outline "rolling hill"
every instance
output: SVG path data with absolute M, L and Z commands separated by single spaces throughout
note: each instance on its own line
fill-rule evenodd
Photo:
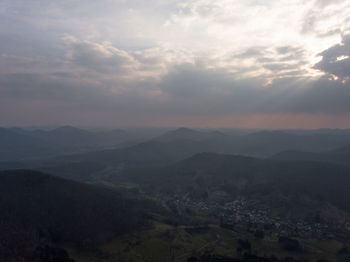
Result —
M 85 249 L 108 240 L 114 237 L 143 227 L 146 222 L 143 209 L 144 203 L 140 204 L 136 201 L 126 199 L 112 189 L 79 183 L 55 177 L 38 172 L 23 170 L 15 171 L 0 171 L 0 223 L 4 233 L 8 227 L 7 234 L 0 235 L 0 248 L 2 243 L 13 243 L 12 248 L 21 252 L 21 244 L 16 245 L 16 239 L 23 240 L 28 239 L 27 244 L 34 250 L 37 244 L 43 242 L 72 245 L 81 249 Z M 5 250 L 10 250 L 8 246 Z
M 309 161 L 326 162 L 337 163 L 341 164 L 350 165 L 350 146 L 345 146 L 347 147 L 341 147 L 341 148 L 325 152 L 318 153 L 314 152 L 292 151 L 284 151 L 277 154 L 271 157 L 272 159 L 288 161 Z
M 285 150 L 297 149 L 304 150 L 313 150 L 318 153 L 321 150 L 335 149 L 337 145 L 341 144 L 348 139 L 350 140 L 348 136 L 316 134 L 299 135 L 286 133 L 281 131 L 263 131 L 242 136 L 230 136 L 215 132 L 205 132 L 189 129 L 181 128 L 173 131 L 170 131 L 155 139 L 125 148 L 99 151 L 86 153 L 54 159 L 50 162 L 28 167 L 39 169 L 57 175 L 63 174 L 67 178 L 82 181 L 86 181 L 104 179 L 122 172 L 125 168 L 140 167 L 146 167 L 165 166 L 185 159 L 195 154 L 206 152 L 234 154 L 258 157 L 266 157 Z
M 228 135 L 218 132 L 201 131 L 183 128 L 167 132 L 151 140 L 134 145 L 117 149 L 97 150 L 90 147 L 89 152 L 77 153 L 58 157 L 60 150 L 54 152 L 56 157 L 47 158 L 51 155 L 46 151 L 37 150 L 35 154 L 41 151 L 41 156 L 33 161 L 24 160 L 20 161 L 5 161 L 8 155 L 5 151 L 0 159 L 0 168 L 4 169 L 27 168 L 45 171 L 57 175 L 62 175 L 66 178 L 82 181 L 87 181 L 104 179 L 117 174 L 128 168 L 164 166 L 176 163 L 198 153 L 207 152 L 242 155 L 257 157 L 269 157 L 285 150 L 310 152 L 311 158 L 296 156 L 295 160 L 313 160 L 320 152 L 334 150 L 350 142 L 350 137 L 348 133 L 340 134 L 327 133 L 297 134 L 280 131 L 262 131 L 241 135 Z M 55 131 L 65 137 L 69 134 L 81 134 L 81 130 L 73 130 L 68 126 Z M 84 130 L 82 137 L 86 137 L 85 141 L 90 140 Z M 66 137 L 62 140 L 70 141 Z M 335 153 L 339 157 L 341 153 Z M 340 161 L 346 162 L 346 158 Z
M 50 157 L 65 154 L 79 153 L 96 150 L 101 150 L 105 148 L 114 148 L 129 142 L 136 138 L 122 130 L 112 130 L 108 131 L 92 132 L 74 127 L 70 126 L 63 126 L 52 130 L 30 130 L 19 128 L 0 128 L 0 161 L 24 161 L 32 159 L 37 159 Z
M 169 131 L 162 135 L 155 138 L 154 140 L 157 141 L 165 142 L 181 140 L 201 141 L 210 140 L 220 140 L 228 138 L 229 136 L 225 134 L 218 131 L 199 131 L 192 129 L 181 127 L 183 128 L 177 128 L 179 129 Z

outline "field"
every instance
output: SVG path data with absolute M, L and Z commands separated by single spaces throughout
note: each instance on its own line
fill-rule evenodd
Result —
M 274 256 L 281 259 L 288 257 L 292 257 L 296 259 L 315 261 L 322 259 L 333 261 L 336 259 L 337 251 L 343 247 L 342 243 L 335 241 L 324 241 L 311 239 L 307 240 L 299 240 L 302 247 L 302 251 L 287 251 L 282 249 L 279 244 L 277 238 L 271 237 L 263 239 L 259 239 L 249 234 L 244 236 L 251 244 L 251 249 L 239 251 L 238 237 L 233 231 L 214 225 L 206 227 L 199 227 L 173 226 L 155 222 L 153 228 L 140 232 L 126 235 L 99 247 L 97 250 L 88 252 L 78 252 L 72 248 L 68 248 L 71 257 L 78 262 L 112 262 L 116 261 L 135 262 L 185 262 L 190 256 L 200 256 L 201 254 L 208 253 L 230 257 L 240 257 L 245 252 L 249 252 L 256 255 L 269 257 Z M 243 238 L 241 234 L 239 238 Z

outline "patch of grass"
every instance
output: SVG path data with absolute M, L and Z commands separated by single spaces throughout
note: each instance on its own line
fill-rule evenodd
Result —
M 231 257 L 236 257 L 240 255 L 237 251 L 237 239 L 240 238 L 248 239 L 252 245 L 252 253 L 262 256 L 275 256 L 282 259 L 286 257 L 293 257 L 297 259 L 307 259 L 311 261 L 315 261 L 319 259 L 327 259 L 333 261 L 336 259 L 336 253 L 342 246 L 341 242 L 333 241 L 309 240 L 299 240 L 304 250 L 297 252 L 289 252 L 281 249 L 277 237 L 267 237 L 264 239 L 257 239 L 251 235 L 238 235 L 230 230 L 224 229 L 214 225 L 203 231 L 187 233 L 187 226 L 173 226 L 156 222 L 155 221 L 154 228 L 123 236 L 111 242 L 100 247 L 98 252 L 90 253 L 81 253 L 69 248 L 70 256 L 78 262 L 93 262 L 97 261 L 102 262 L 128 261 L 139 262 L 151 261 L 158 262 L 186 262 L 188 257 L 208 251 L 221 255 Z

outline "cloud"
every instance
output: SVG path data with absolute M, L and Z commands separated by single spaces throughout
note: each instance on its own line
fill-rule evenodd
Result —
M 344 1 L 340 0 L 335 0 L 331 1 L 325 0 L 316 0 L 315 3 L 316 6 L 321 7 L 323 8 L 328 6 L 331 5 L 336 5 Z
M 350 35 L 347 35 L 343 37 L 341 44 L 334 45 L 321 53 L 320 52 L 320 56 L 322 56 L 322 60 L 314 66 L 318 69 L 335 76 L 343 81 L 349 81 L 350 75 Z
M 69 36 L 64 37 L 66 45 L 66 57 L 68 61 L 80 67 L 83 67 L 95 71 L 99 73 L 110 74 L 119 74 L 126 73 L 130 70 L 137 66 L 137 61 L 127 52 L 114 47 L 111 43 L 107 42 L 101 43 L 97 43 L 89 41 L 81 41 Z
M 121 118 L 120 123 L 156 118 L 160 119 L 190 117 L 204 119 L 210 116 L 218 118 L 234 114 L 242 116 L 265 114 L 326 114 L 340 115 L 350 113 L 349 100 L 350 47 L 348 30 L 350 1 L 327 2 L 322 0 L 268 1 L 257 0 L 239 1 L 219 0 L 214 2 L 206 0 L 175 1 L 153 0 L 146 2 L 139 0 L 126 1 L 116 0 L 86 1 L 82 4 L 71 0 L 64 0 L 57 2 L 38 0 L 31 3 L 23 0 L 5 0 L 1 2 L 0 35 L 0 101 L 3 112 L 13 112 L 1 117 L 9 121 L 16 115 L 18 119 L 39 119 L 46 106 L 55 118 L 65 119 L 71 109 L 77 122 L 87 114 L 108 120 L 115 115 Z M 13 103 L 21 105 L 17 114 Z M 60 117 L 56 109 L 62 112 Z
M 283 113 L 308 113 L 341 114 L 350 113 L 350 105 L 346 102 L 350 97 L 350 85 L 345 85 L 340 81 L 330 80 L 326 77 L 318 79 L 312 78 L 301 78 L 298 76 L 276 79 L 270 84 L 266 86 L 262 86 L 263 79 L 259 78 L 240 79 L 236 76 L 227 71 L 206 69 L 197 65 L 190 65 L 187 64 L 177 67 L 162 79 L 159 85 L 162 89 L 171 99 L 167 108 L 185 114 L 206 115 L 211 114 L 216 115 L 241 114 L 246 115 L 260 113 L 272 114 Z M 173 103 L 177 105 L 172 108 Z
M 303 19 L 302 33 L 307 34 L 314 34 L 319 37 L 330 37 L 339 36 L 339 34 L 348 30 L 350 25 L 349 21 L 350 1 L 341 1 L 337 0 L 333 1 L 318 0 L 313 3 L 315 4 L 306 12 L 306 14 Z
M 1 102 L 3 106 L 14 100 L 19 106 L 17 110 L 21 113 L 21 108 L 31 105 L 32 109 L 39 108 L 59 108 L 67 114 L 68 109 L 74 110 L 73 114 L 77 117 L 84 114 L 112 116 L 113 112 L 117 115 L 123 115 L 123 119 L 128 117 L 135 120 L 152 115 L 161 119 L 183 116 L 197 118 L 229 116 L 233 114 L 243 116 L 262 114 L 333 114 L 338 115 L 350 113 L 350 107 L 348 102 L 350 98 L 350 86 L 343 84 L 339 81 L 330 80 L 326 77 L 318 80 L 295 77 L 277 79 L 267 86 L 262 86 L 263 79 L 259 78 L 240 79 L 235 75 L 228 71 L 207 68 L 199 64 L 182 64 L 172 68 L 159 80 L 137 81 L 124 83 L 121 89 L 115 89 L 116 82 L 108 82 L 103 78 L 98 78 L 93 81 L 89 78 L 84 78 L 68 72 L 59 72 L 51 75 L 27 74 L 17 74 L 0 77 L 0 86 Z M 29 116 L 34 119 L 41 114 Z M 23 111 L 23 117 L 28 113 Z M 64 119 L 63 112 L 60 118 Z
M 42 72 L 4 73 L 0 76 L 0 92 L 3 98 L 19 98 L 34 101 L 53 101 L 79 105 L 82 110 L 93 110 L 111 112 L 115 110 L 133 115 L 141 112 L 150 114 L 177 115 L 182 114 L 200 116 L 238 113 L 243 114 L 254 114 L 258 112 L 269 113 L 309 113 L 313 112 L 330 113 L 348 113 L 350 109 L 345 100 L 350 98 L 347 86 L 338 81 L 330 80 L 326 77 L 319 79 L 312 77 L 303 77 L 299 71 L 291 71 L 296 68 L 292 61 L 299 61 L 304 54 L 302 50 L 289 46 L 284 46 L 273 49 L 261 48 L 249 49 L 234 59 L 246 59 L 263 60 L 262 65 L 274 75 L 279 77 L 272 79 L 270 83 L 266 83 L 266 79 L 271 73 L 267 73 L 254 77 L 241 77 L 251 71 L 242 67 L 232 71 L 232 67 L 211 67 L 211 58 L 182 63 L 180 58 L 176 63 L 176 52 L 160 49 L 134 53 L 121 50 L 108 43 L 97 43 L 82 41 L 76 39 L 70 40 L 65 39 L 64 47 L 66 51 L 60 70 L 52 70 L 46 73 Z M 324 52 L 324 57 L 331 60 L 329 52 L 333 53 L 333 48 Z M 163 56 L 168 56 L 168 61 L 164 63 Z M 343 51 L 334 53 L 344 55 Z M 153 74 L 144 74 L 145 70 Z M 29 66 L 25 62 L 23 67 Z M 339 101 L 343 101 L 339 106 Z

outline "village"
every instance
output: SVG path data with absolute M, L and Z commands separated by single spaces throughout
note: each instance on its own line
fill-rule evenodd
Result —
M 229 202 L 221 203 L 218 201 L 197 201 L 192 199 L 187 196 L 182 196 L 174 195 L 168 202 L 175 206 L 180 210 L 188 210 L 198 215 L 217 219 L 221 227 L 229 229 L 237 233 L 245 233 L 249 232 L 259 237 L 263 237 L 266 235 L 278 237 L 292 237 L 304 239 L 338 240 L 345 241 L 350 239 L 350 222 L 340 224 L 310 221 L 303 219 L 291 219 L 285 218 L 275 215 L 265 206 L 257 200 L 250 200 L 243 198 L 239 198 Z

